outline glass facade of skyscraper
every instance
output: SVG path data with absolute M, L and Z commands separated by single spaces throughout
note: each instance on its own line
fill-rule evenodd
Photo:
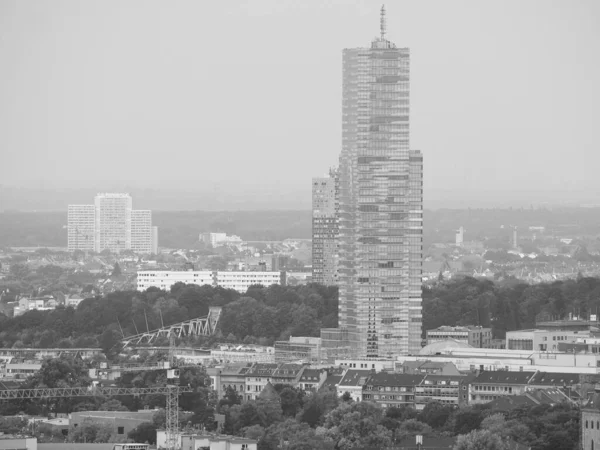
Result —
M 422 325 L 421 294 L 423 190 L 421 152 L 409 150 L 409 49 L 398 48 L 384 37 L 382 32 L 382 37 L 373 41 L 370 48 L 347 49 L 343 51 L 343 115 L 342 150 L 339 169 L 338 256 L 339 312 L 339 333 L 345 342 L 340 347 L 351 351 L 353 356 L 364 358 L 390 358 L 401 354 L 415 353 L 420 349 Z M 324 330 L 323 338 L 334 330 Z M 332 342 L 323 342 L 324 346 L 333 347 Z

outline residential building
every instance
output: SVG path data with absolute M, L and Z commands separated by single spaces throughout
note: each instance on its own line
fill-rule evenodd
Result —
M 439 362 L 423 360 L 418 360 L 416 361 L 406 361 L 401 363 L 397 362 L 395 364 L 394 371 L 398 373 L 428 375 L 460 375 L 460 372 L 452 362 Z
M 458 375 L 449 376 L 443 375 L 428 375 L 423 378 L 420 384 L 416 385 L 414 389 L 414 402 L 416 410 L 421 410 L 425 408 L 426 404 L 433 401 L 448 405 L 454 405 L 458 406 L 460 403 L 460 384 L 464 376 Z
M 13 357 L 8 361 L 0 365 L 0 377 L 4 380 L 24 381 L 26 379 L 30 376 L 36 374 L 42 367 L 42 360 L 17 358 Z
M 328 373 L 326 369 L 317 369 L 305 368 L 302 372 L 298 383 L 298 387 L 304 391 L 315 392 L 319 390 L 324 384 L 328 377 Z
M 362 399 L 366 401 L 371 401 L 379 404 L 383 407 L 394 407 L 410 405 L 414 407 L 416 387 L 421 384 L 425 377 L 421 375 L 414 375 L 380 372 L 379 373 L 371 374 L 364 385 Z
M 246 390 L 244 400 L 256 400 L 267 384 L 272 383 L 273 375 L 279 366 L 278 364 L 264 363 L 256 363 L 251 366 L 245 374 L 245 380 Z
M 283 363 L 278 365 L 277 369 L 273 373 L 271 379 L 271 383 L 274 385 L 280 384 L 287 385 L 294 387 L 298 385 L 301 375 L 304 369 L 308 365 L 301 364 L 287 363 Z
M 479 326 L 458 326 L 454 327 L 450 326 L 440 326 L 438 328 L 426 331 L 426 336 L 427 344 L 452 339 L 457 341 L 466 343 L 474 347 L 481 348 L 487 348 L 491 345 L 492 337 L 492 332 L 491 328 L 486 328 Z
M 211 379 L 211 384 L 214 390 L 216 391 L 218 400 L 226 395 L 227 388 L 231 388 L 236 391 L 246 400 L 246 375 L 250 370 L 252 364 L 228 364 L 226 365 L 207 368 L 207 373 Z
M 136 253 L 143 254 L 148 254 L 153 253 L 153 237 L 152 214 L 151 210 L 131 210 L 131 250 Z
M 421 291 L 423 248 L 423 159 L 420 151 L 409 150 L 409 48 L 399 48 L 386 38 L 385 12 L 382 7 L 381 36 L 373 40 L 370 47 L 343 50 L 342 123 L 342 150 L 339 161 L 338 184 L 338 219 L 339 235 L 338 248 L 339 328 L 322 330 L 323 346 L 328 348 L 328 355 L 334 355 L 337 348 L 342 357 L 380 359 L 415 353 L 421 348 L 422 309 Z
M 533 379 L 535 372 L 530 372 L 524 371 L 520 372 L 502 371 L 483 371 L 472 381 L 469 387 L 469 404 L 478 404 L 487 403 L 491 401 L 504 396 L 521 395 L 527 391 L 529 382 Z
M 137 291 L 144 291 L 150 287 L 156 287 L 160 289 L 169 290 L 174 284 L 179 282 L 189 284 L 218 286 L 228 289 L 233 289 L 241 293 L 245 293 L 251 285 L 257 285 L 269 286 L 273 284 L 284 284 L 285 276 L 283 272 L 270 272 L 262 271 L 258 272 L 242 271 L 231 272 L 225 271 L 167 271 L 155 270 L 153 271 L 141 271 L 137 272 Z
M 336 285 L 337 227 L 337 194 L 337 176 L 335 170 L 331 170 L 329 177 L 313 178 L 312 183 L 312 282 L 328 285 Z
M 68 233 L 68 250 L 73 251 L 77 250 L 90 251 L 94 251 L 95 227 L 95 209 L 94 205 L 68 205 L 67 231 Z
M 363 388 L 366 384 L 368 377 L 375 372 L 368 370 L 360 370 L 348 369 L 343 375 L 337 386 L 337 390 L 338 396 L 342 396 L 347 392 L 354 401 L 363 401 Z
M 96 252 L 100 252 L 106 249 L 117 253 L 124 250 L 131 250 L 137 253 L 152 253 L 157 246 L 158 229 L 152 226 L 151 210 L 132 210 L 132 197 L 125 193 L 100 193 L 95 196 L 93 205 L 68 205 L 68 247 L 69 251 L 78 250 L 92 250 Z
M 577 343 L 579 338 L 590 338 L 590 332 L 585 330 L 579 331 L 553 330 L 530 329 L 528 330 L 506 331 L 506 348 L 510 350 L 532 350 L 546 352 L 558 352 L 560 343 Z
M 106 249 L 116 253 L 125 250 L 131 249 L 131 239 L 132 225 L 131 221 L 132 209 L 132 199 L 129 194 L 117 193 L 101 193 L 96 195 L 94 200 L 95 212 L 95 240 L 94 251 L 101 252 Z
M 152 240 L 151 245 L 152 243 L 151 252 L 153 254 L 158 254 L 158 227 L 156 226 L 152 226 Z

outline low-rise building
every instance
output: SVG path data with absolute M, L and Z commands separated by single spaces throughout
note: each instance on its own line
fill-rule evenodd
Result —
M 247 400 L 256 400 L 262 391 L 268 383 L 273 384 L 272 379 L 273 375 L 278 368 L 278 364 L 272 363 L 254 363 L 245 374 L 245 381 L 246 389 L 244 398 Z
M 305 368 L 302 372 L 298 383 L 298 387 L 303 390 L 309 392 L 315 392 L 319 390 L 324 384 L 328 377 L 328 373 L 326 369 L 317 369 Z
M 450 326 L 440 326 L 438 328 L 426 331 L 426 336 L 427 344 L 451 339 L 468 344 L 477 348 L 487 348 L 490 346 L 492 339 L 492 332 L 491 328 L 486 328 L 479 326 L 458 326 L 454 327 Z
M 284 284 L 285 276 L 284 272 L 250 271 L 182 271 L 164 271 L 157 270 L 153 271 L 137 271 L 137 291 L 144 291 L 151 287 L 155 287 L 165 290 L 169 290 L 176 283 L 217 286 L 227 289 L 233 289 L 241 293 L 245 293 L 251 285 L 257 285 L 269 286 L 275 284 Z
M 276 341 L 274 345 L 276 362 L 296 362 L 317 363 L 321 363 L 321 338 L 317 337 L 298 337 L 290 336 L 289 341 Z
M 212 386 L 217 394 L 217 398 L 220 399 L 224 397 L 228 388 L 231 388 L 245 399 L 247 399 L 246 395 L 246 375 L 252 365 L 250 364 L 227 364 L 229 365 L 219 366 L 207 369 L 207 373 L 210 377 Z
M 136 412 L 128 411 L 83 411 L 71 413 L 70 420 L 70 425 L 74 427 L 78 427 L 85 421 L 89 421 L 99 423 L 108 424 L 113 427 L 113 435 L 126 437 L 128 433 L 144 422 L 152 422 L 153 417 L 157 410 L 141 410 Z
M 254 345 L 231 345 L 220 345 L 218 349 L 214 349 L 210 352 L 212 359 L 222 363 L 252 362 L 275 363 L 275 351 L 274 347 Z
M 38 449 L 36 437 L 20 436 L 0 434 L 0 450 L 36 450 Z
M 413 374 L 445 375 L 460 375 L 460 372 L 452 362 L 445 362 L 422 360 L 413 361 L 397 362 L 396 361 L 394 371 L 398 373 Z
M 426 404 L 433 401 L 448 405 L 454 405 L 458 406 L 460 402 L 460 383 L 464 377 L 459 375 L 452 376 L 436 375 L 428 375 L 415 387 L 414 398 L 414 402 L 416 410 L 421 410 L 425 408 Z
M 356 359 L 335 359 L 335 365 L 345 369 L 369 370 L 373 370 L 377 372 L 382 371 L 391 371 L 394 369 L 394 365 L 395 361 L 391 360 L 378 360 Z
M 579 338 L 590 338 L 590 332 L 585 330 L 581 331 L 575 330 L 573 331 L 559 330 L 530 329 L 526 330 L 506 331 L 506 349 L 513 350 L 529 350 L 545 352 L 559 352 L 559 344 L 564 343 L 572 343 L 577 342 Z
M 469 404 L 480 404 L 487 403 L 501 397 L 517 395 L 522 395 L 527 391 L 529 382 L 533 379 L 535 372 L 483 371 L 470 383 L 469 390 Z
M 354 401 L 362 401 L 363 397 L 363 388 L 366 384 L 368 378 L 373 372 L 370 370 L 360 370 L 348 369 L 343 375 L 337 386 L 337 390 L 338 396 L 343 396 L 347 391 Z
M 284 385 L 288 385 L 295 388 L 298 384 L 303 371 L 306 366 L 302 364 L 287 363 L 283 363 L 278 365 L 277 369 L 273 373 L 271 379 L 271 383 L 274 385 L 280 384 Z
M 371 374 L 363 385 L 362 399 L 365 401 L 371 401 L 379 404 L 383 407 L 411 406 L 415 405 L 415 394 L 416 387 L 422 383 L 425 377 L 421 375 L 411 375 L 394 373 L 380 372 Z

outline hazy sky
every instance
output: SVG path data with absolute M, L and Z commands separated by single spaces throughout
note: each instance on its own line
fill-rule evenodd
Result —
M 39 187 L 97 187 L 103 191 L 123 186 L 211 191 L 225 195 L 275 195 L 306 204 L 310 197 L 310 177 L 323 175 L 337 160 L 341 146 L 341 49 L 368 45 L 379 32 L 379 1 L 364 0 L 90 1 L 0 0 L 0 184 Z M 600 195 L 600 1 L 594 0 L 396 0 L 387 2 L 388 37 L 399 46 L 411 48 L 411 147 L 424 152 L 425 195 L 450 195 L 509 196 L 519 191 L 585 191 L 593 197 Z

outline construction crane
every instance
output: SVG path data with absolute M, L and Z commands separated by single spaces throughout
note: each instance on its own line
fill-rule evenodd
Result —
M 210 307 L 208 315 L 204 317 L 197 318 L 174 324 L 154 330 L 141 333 L 121 339 L 124 347 L 131 345 L 137 345 L 143 343 L 152 343 L 157 337 L 168 337 L 175 336 L 179 338 L 186 336 L 209 336 L 215 333 L 221 313 L 221 307 Z
M 169 380 L 167 386 L 161 387 L 139 388 L 99 387 L 46 388 L 26 389 L 16 389 L 0 390 L 0 400 L 31 399 L 65 398 L 76 397 L 108 396 L 125 395 L 140 395 L 157 394 L 166 396 L 166 442 L 168 450 L 178 450 L 178 406 L 179 394 L 194 392 L 191 387 L 181 387 Z M 178 370 L 169 369 L 168 376 L 173 377 L 174 373 L 178 374 Z

